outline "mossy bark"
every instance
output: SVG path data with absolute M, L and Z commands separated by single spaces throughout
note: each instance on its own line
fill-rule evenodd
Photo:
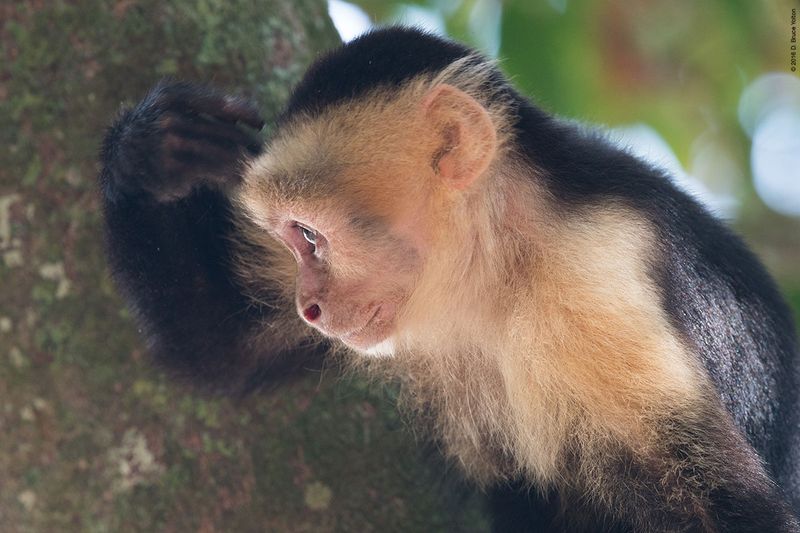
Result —
M 86 0 L 7 2 L 0 6 L 0 479 L 0 531 L 430 531 L 481 530 L 483 523 L 473 499 L 456 497 L 439 480 L 441 469 L 425 460 L 394 411 L 390 395 L 355 381 L 335 385 L 335 377 L 316 378 L 240 402 L 201 397 L 168 381 L 151 368 L 136 330 L 110 282 L 103 258 L 99 205 L 95 183 L 97 149 L 104 129 L 122 103 L 133 103 L 161 76 L 207 81 L 255 96 L 268 118 L 273 115 L 315 53 L 337 42 L 322 0 L 188 0 L 179 2 Z

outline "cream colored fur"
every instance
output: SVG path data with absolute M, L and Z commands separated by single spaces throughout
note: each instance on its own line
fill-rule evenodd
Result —
M 541 486 L 566 484 L 576 468 L 590 478 L 594 462 L 621 445 L 643 457 L 659 446 L 658 421 L 705 401 L 706 380 L 659 306 L 659 293 L 649 277 L 648 260 L 658 255 L 651 225 L 620 204 L 571 212 L 559 211 L 537 184 L 537 170 L 521 163 L 508 142 L 511 109 L 506 101 L 487 103 L 488 69 L 466 57 L 434 77 L 420 78 L 400 90 L 380 90 L 355 102 L 345 102 L 312 119 L 298 116 L 273 142 L 267 153 L 251 165 L 240 195 L 242 211 L 254 222 L 249 233 L 254 241 L 269 239 L 257 230 L 266 223 L 271 208 L 296 201 L 324 203 L 333 195 L 383 215 L 412 207 L 422 197 L 435 216 L 422 222 L 437 229 L 422 273 L 402 312 L 393 346 L 395 357 L 377 360 L 353 359 L 354 365 L 401 381 L 404 405 L 429 417 L 448 454 L 457 459 L 474 480 L 482 484 L 521 475 Z M 496 156 L 483 177 L 468 191 L 446 191 L 404 181 L 435 148 L 437 141 L 419 120 L 418 103 L 434 86 L 450 83 L 486 107 L 496 130 Z M 264 265 L 245 253 L 241 269 L 249 280 L 291 279 L 292 261 L 269 259 Z M 585 462 L 567 467 L 576 454 Z
M 700 400 L 703 388 L 697 370 L 657 305 L 658 296 L 647 277 L 645 258 L 654 253 L 648 227 L 631 224 L 634 215 L 623 210 L 584 212 L 563 220 L 531 197 L 520 202 L 541 209 L 527 220 L 515 214 L 512 224 L 477 224 L 449 232 L 466 237 L 453 245 L 464 251 L 462 264 L 432 260 L 407 308 L 393 370 L 407 388 L 409 401 L 422 409 L 432 406 L 438 429 L 449 452 L 481 483 L 521 474 L 544 485 L 560 482 L 567 450 L 601 455 L 604 444 L 628 443 L 645 451 L 656 437 L 651 424 Z M 492 215 L 473 204 L 469 220 L 490 220 Z M 475 229 L 495 226 L 495 233 Z M 508 459 L 498 464 L 497 457 Z

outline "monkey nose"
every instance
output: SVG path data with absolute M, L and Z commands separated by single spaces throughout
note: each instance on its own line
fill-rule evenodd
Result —
M 312 322 L 316 320 L 321 314 L 321 309 L 317 304 L 313 304 L 305 309 L 303 312 L 303 315 L 307 321 Z

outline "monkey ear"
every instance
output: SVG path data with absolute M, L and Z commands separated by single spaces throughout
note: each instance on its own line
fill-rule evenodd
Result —
M 432 89 L 422 101 L 428 123 L 433 129 L 436 135 L 435 149 L 431 157 L 431 165 L 434 171 L 438 175 L 451 187 L 458 189 L 467 189 L 485 172 L 495 155 L 497 147 L 497 136 L 494 124 L 485 108 L 471 96 L 457 88 L 447 84 L 441 84 Z

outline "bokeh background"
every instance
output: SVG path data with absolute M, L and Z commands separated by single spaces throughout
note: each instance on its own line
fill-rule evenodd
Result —
M 242 531 L 486 531 L 480 497 L 459 484 L 458 476 L 394 409 L 392 389 L 330 372 L 315 374 L 283 388 L 238 400 L 208 397 L 169 381 L 151 366 L 133 322 L 111 285 L 103 258 L 101 220 L 95 183 L 97 150 L 103 131 L 121 104 L 134 102 L 162 75 L 210 82 L 257 98 L 267 118 L 273 117 L 315 54 L 378 23 L 411 23 L 466 41 L 496 59 L 518 87 L 554 113 L 606 126 L 613 139 L 671 170 L 677 181 L 740 231 L 775 275 L 797 313 L 800 309 L 800 79 L 791 64 L 791 12 L 800 6 L 789 0 L 611 0 L 422 0 L 418 2 L 293 0 L 156 0 L 0 1 L 0 531 Z

